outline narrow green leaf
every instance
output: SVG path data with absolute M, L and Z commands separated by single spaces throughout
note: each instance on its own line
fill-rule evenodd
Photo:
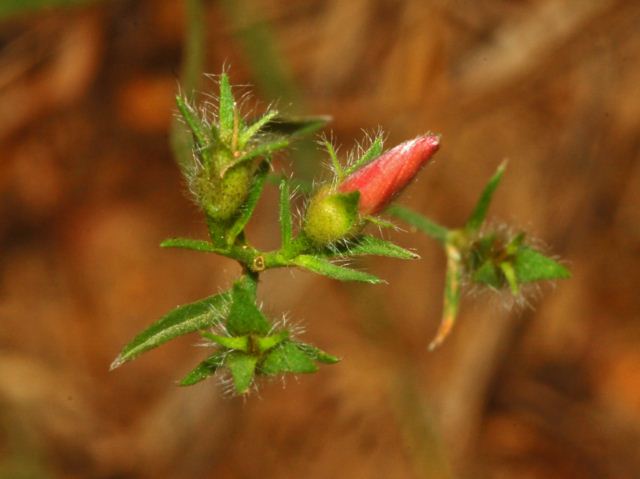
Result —
M 260 118 L 244 129 L 242 131 L 239 135 L 238 142 L 238 147 L 241 151 L 250 139 L 255 135 L 268 123 L 274 118 L 278 115 L 278 111 L 272 110 L 266 113 Z
M 291 341 L 285 341 L 271 350 L 265 357 L 259 366 L 259 370 L 262 374 L 273 375 L 287 373 L 311 373 L 316 372 L 318 368 L 312 359 L 295 344 Z
M 504 261 L 500 263 L 499 267 L 503 274 L 510 289 L 511 293 L 515 296 L 519 295 L 519 286 L 515 271 L 513 266 L 509 261 Z
M 225 72 L 220 75 L 219 86 L 219 111 L 218 109 L 219 121 L 220 135 L 223 140 L 227 142 L 231 140 L 234 130 L 235 114 L 235 102 L 228 76 Z
M 370 255 L 390 257 L 400 259 L 418 259 L 419 255 L 388 241 L 369 235 L 359 237 L 355 242 L 346 245 L 344 253 L 349 256 L 355 256 Z
M 283 178 L 280 182 L 279 212 L 279 216 L 281 237 L 281 249 L 285 250 L 289 248 L 292 238 L 292 220 L 290 202 L 290 191 L 289 184 L 286 178 Z
M 367 273 L 334 264 L 328 260 L 317 256 L 307 255 L 299 255 L 292 260 L 292 264 L 325 276 L 342 281 L 359 281 L 374 284 L 384 283 L 384 281 L 377 277 Z
M 236 239 L 244 230 L 247 224 L 251 218 L 257 204 L 262 194 L 269 167 L 268 161 L 263 161 L 259 166 L 256 172 L 246 201 L 241 210 L 241 213 L 227 232 L 227 245 L 233 245 Z
M 289 139 L 278 139 L 262 143 L 257 145 L 238 160 L 234 165 L 240 163 L 248 161 L 261 156 L 264 157 L 268 157 L 273 153 L 281 149 L 288 147 L 290 143 Z
M 284 330 L 275 334 L 267 336 L 255 338 L 255 345 L 258 351 L 262 353 L 267 351 L 271 349 L 284 341 L 289 338 L 289 331 Z
M 249 336 L 222 336 L 213 334 L 205 331 L 201 333 L 203 337 L 225 348 L 235 350 L 246 352 L 249 350 Z
M 458 313 L 461 294 L 461 289 L 463 266 L 462 268 L 460 252 L 454 245 L 446 244 L 445 249 L 447 257 L 447 270 L 445 278 L 445 284 L 442 319 L 438 330 L 435 337 L 429 345 L 429 350 L 432 351 L 442 344 L 450 333 L 455 323 Z
M 448 229 L 436 223 L 422 215 L 408 208 L 397 205 L 392 205 L 385 211 L 388 213 L 412 226 L 441 243 L 445 244 L 449 231 Z
M 295 342 L 296 346 L 306 354 L 310 359 L 326 364 L 334 364 L 340 361 L 340 358 L 329 354 L 318 348 L 312 345 L 305 343 Z
M 337 154 L 333 145 L 331 142 L 325 139 L 323 142 L 325 148 L 330 157 L 333 169 L 339 182 L 343 180 L 345 176 L 342 166 L 339 161 Z
M 203 252 L 212 252 L 222 254 L 226 254 L 225 250 L 215 247 L 211 242 L 200 240 L 185 238 L 170 238 L 160 242 L 160 247 L 165 248 L 173 248 L 188 249 Z
M 196 302 L 178 307 L 140 333 L 128 344 L 124 348 L 111 365 L 112 370 L 120 366 L 125 362 L 134 359 L 141 354 L 179 336 L 210 327 L 222 321 L 230 298 L 230 292 L 225 292 Z
M 234 384 L 235 389 L 237 394 L 243 394 L 247 392 L 253 380 L 257 361 L 257 357 L 241 352 L 234 351 L 228 354 L 225 361 L 225 366 L 229 368 Z
M 198 383 L 211 376 L 223 365 L 225 357 L 225 352 L 217 352 L 203 361 L 180 381 L 179 386 L 189 386 Z
M 567 268 L 536 250 L 527 246 L 521 246 L 515 258 L 514 265 L 515 272 L 519 283 L 524 283 L 544 280 L 563 279 L 571 278 L 571 273 Z
M 182 95 L 176 95 L 176 103 L 179 111 L 192 133 L 195 142 L 198 149 L 201 150 L 209 146 L 210 141 L 205 128 L 200 119 L 189 104 L 185 100 Z
M 324 127 L 331 120 L 331 116 L 317 116 L 313 117 L 276 117 L 263 126 L 263 131 L 269 133 L 291 137 L 296 137 L 312 133 Z
M 465 225 L 465 229 L 471 232 L 477 231 L 482 225 L 486 217 L 493 195 L 501 180 L 506 168 L 506 161 L 500 165 L 495 173 L 486 185 L 478 200 L 478 201 L 473 211 Z
M 370 146 L 363 154 L 360 158 L 347 168 L 346 173 L 346 177 L 359 169 L 374 159 L 381 155 L 383 148 L 383 140 L 382 136 L 377 136 L 374 140 Z
M 473 272 L 472 277 L 473 282 L 486 285 L 499 290 L 504 284 L 504 279 L 500 271 L 491 260 L 486 260 Z
M 271 327 L 270 323 L 256 305 L 255 284 L 250 278 L 244 277 L 243 279 L 235 283 L 232 290 L 232 302 L 226 326 L 231 336 L 238 336 L 252 334 L 267 335 Z

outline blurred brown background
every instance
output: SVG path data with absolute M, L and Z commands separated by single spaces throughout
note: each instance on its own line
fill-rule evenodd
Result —
M 504 157 L 511 161 L 490 214 L 539 237 L 567 262 L 575 277 L 543 290 L 533 309 L 507 311 L 496 296 L 467 297 L 452 337 L 435 353 L 426 352 L 440 314 L 445 259 L 435 243 L 417 234 L 391 234 L 391 238 L 420 252 L 422 261 L 367 260 L 362 266 L 390 281 L 388 286 L 345 285 L 301 272 L 274 271 L 264 275 L 262 294 L 266 311 L 275 317 L 285 313 L 308 330 L 305 337 L 344 360 L 311 376 L 263 383 L 258 396 L 225 398 L 214 380 L 183 390 L 174 383 L 205 355 L 192 335 L 166 345 L 109 374 L 108 364 L 135 333 L 177 304 L 189 302 L 229 285 L 240 269 L 228 260 L 186 251 L 160 250 L 156 245 L 167 236 L 205 236 L 201 215 L 188 200 L 169 146 L 169 131 L 182 61 L 186 19 L 183 1 L 173 0 L 68 2 L 77 7 L 28 9 L 33 0 L 0 6 L 0 119 L 0 478 L 640 478 L 640 125 L 640 2 L 629 0 L 308 0 L 205 1 L 205 71 L 216 73 L 227 64 L 234 83 L 252 84 L 263 103 L 279 99 L 280 110 L 333 115 L 332 131 L 343 152 L 367 130 L 385 129 L 390 145 L 431 129 L 443 133 L 443 149 L 401 201 L 447 225 L 461 225 L 488 177 Z M 278 245 L 274 189 L 269 190 L 251 227 L 252 240 L 266 249 Z M 319 156 L 296 166 L 303 174 L 322 173 Z M 214 84 L 204 78 L 199 88 L 206 91 Z

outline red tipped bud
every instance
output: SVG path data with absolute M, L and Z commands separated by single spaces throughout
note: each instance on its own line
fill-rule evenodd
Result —
M 440 136 L 428 134 L 402 143 L 384 153 L 345 179 L 338 187 L 340 193 L 360 192 L 360 197 L 358 208 L 361 215 L 374 215 L 381 212 L 411 181 L 439 148 Z

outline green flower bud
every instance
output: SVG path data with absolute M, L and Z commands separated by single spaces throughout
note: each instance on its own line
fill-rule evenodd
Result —
M 195 178 L 194 187 L 200 204 L 208 216 L 219 222 L 227 221 L 236 215 L 246 200 L 251 186 L 253 175 L 253 168 L 251 164 L 245 162 L 228 169 L 221 179 L 214 170 L 208 175 L 204 170 L 202 175 Z
M 358 208 L 359 193 L 338 193 L 328 187 L 319 190 L 312 198 L 307 208 L 304 225 L 304 231 L 307 237 L 317 244 L 323 246 L 348 237 L 358 232 L 360 228 L 360 222 Z

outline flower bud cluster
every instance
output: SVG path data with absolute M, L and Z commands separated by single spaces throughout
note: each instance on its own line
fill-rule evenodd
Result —
M 334 187 L 321 187 L 311 199 L 306 212 L 304 227 L 305 234 L 317 245 L 327 245 L 358 233 L 362 227 L 366 217 L 380 213 L 402 192 L 437 151 L 440 145 L 440 137 L 432 134 L 426 134 L 398 145 L 382 154 L 354 172 Z

